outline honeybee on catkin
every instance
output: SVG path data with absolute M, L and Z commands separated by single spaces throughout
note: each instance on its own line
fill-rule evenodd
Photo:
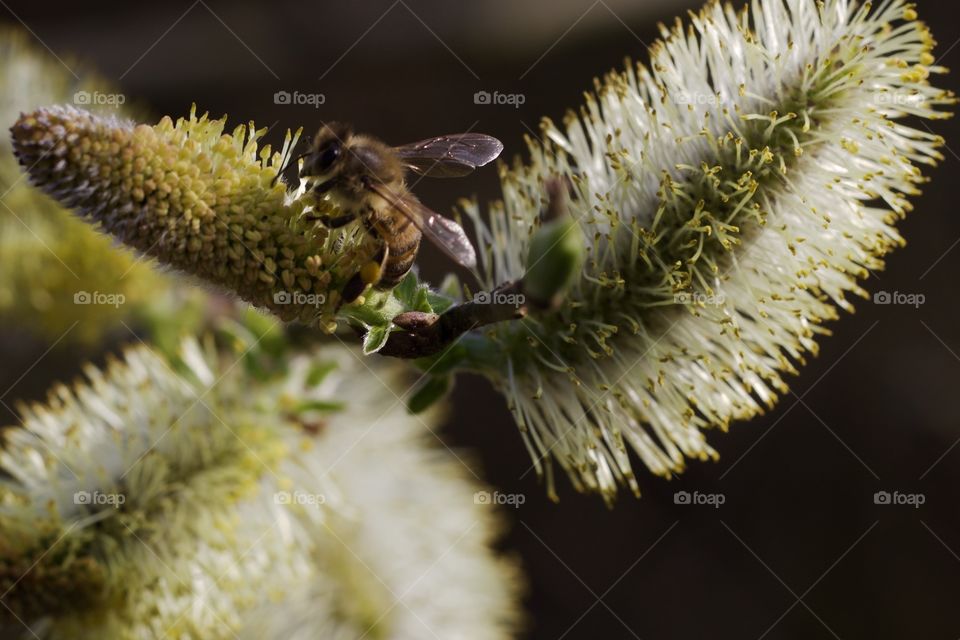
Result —
M 323 216 L 317 218 L 328 228 L 339 228 L 359 218 L 367 233 L 381 242 L 380 248 L 371 261 L 349 280 L 341 293 L 343 302 L 350 303 L 358 298 L 368 285 L 383 289 L 390 289 L 402 280 L 414 263 L 422 238 L 426 237 L 457 263 L 472 269 L 476 266 L 476 255 L 473 247 L 460 225 L 425 207 L 409 189 L 405 179 L 408 171 L 426 177 L 461 177 L 497 158 L 504 147 L 498 139 L 483 134 L 467 133 L 446 135 L 396 147 L 389 146 L 372 136 L 354 133 L 350 125 L 328 122 L 316 135 L 300 170 L 300 177 L 308 181 L 308 187 L 317 196 L 328 195 L 342 214 L 335 217 Z

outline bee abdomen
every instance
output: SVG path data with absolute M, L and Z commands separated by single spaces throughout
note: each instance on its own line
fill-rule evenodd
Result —
M 378 284 L 378 288 L 390 288 L 399 283 L 411 268 L 416 258 L 420 242 L 419 235 L 412 242 L 400 244 L 390 244 L 390 252 L 384 267 L 383 273 Z

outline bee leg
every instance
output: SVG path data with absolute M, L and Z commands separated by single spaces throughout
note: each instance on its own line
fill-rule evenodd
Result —
M 361 277 L 359 271 L 349 279 L 341 292 L 341 304 L 349 304 L 355 301 L 362 293 L 366 287 Z
M 326 228 L 334 229 L 342 227 L 355 220 L 356 216 L 355 214 L 350 214 L 334 217 L 326 215 L 315 216 L 308 213 L 305 217 L 311 221 L 320 221 Z
M 369 285 L 375 285 L 380 281 L 384 268 L 389 257 L 389 247 L 384 243 L 371 260 L 367 263 L 355 274 L 351 278 L 344 287 L 341 293 L 343 303 L 349 304 L 355 301 Z

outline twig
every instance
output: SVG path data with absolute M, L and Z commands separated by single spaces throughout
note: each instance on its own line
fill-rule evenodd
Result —
M 528 314 L 528 304 L 515 302 L 524 300 L 522 280 L 500 286 L 492 292 L 479 294 L 471 301 L 452 307 L 443 314 L 416 312 L 407 312 L 394 317 L 393 322 L 401 331 L 394 331 L 379 353 L 388 356 L 409 359 L 425 357 L 437 354 L 463 334 L 476 328 L 495 323 L 523 318 Z

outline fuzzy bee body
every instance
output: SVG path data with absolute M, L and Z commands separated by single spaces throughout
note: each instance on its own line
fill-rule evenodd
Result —
M 368 232 L 385 241 L 386 253 L 379 282 L 374 285 L 381 289 L 390 289 L 400 282 L 413 266 L 419 250 L 422 234 L 409 219 L 391 209 L 388 213 L 374 213 L 362 219 Z
M 497 139 L 479 134 L 458 134 L 438 137 L 399 147 L 391 147 L 371 136 L 354 133 L 347 124 L 330 123 L 320 129 L 300 171 L 316 195 L 329 197 L 343 215 L 319 218 L 328 227 L 335 228 L 359 219 L 367 233 L 382 243 L 371 264 L 366 266 L 344 287 L 343 300 L 349 303 L 356 299 L 368 284 L 386 290 L 398 284 L 413 266 L 423 236 L 427 237 L 458 263 L 473 269 L 475 265 L 475 253 L 463 230 L 455 223 L 426 208 L 408 188 L 404 177 L 408 171 L 431 177 L 452 177 L 464 175 L 497 157 L 503 146 Z

